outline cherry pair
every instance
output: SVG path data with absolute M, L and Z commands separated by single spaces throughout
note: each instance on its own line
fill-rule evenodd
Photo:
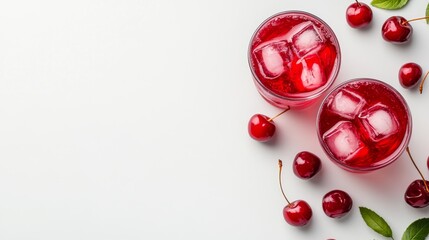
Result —
M 281 191 L 288 204 L 283 210 L 283 215 L 286 222 L 293 226 L 303 226 L 307 224 L 310 220 L 312 216 L 312 210 L 310 206 L 306 201 L 302 200 L 297 200 L 291 203 L 287 198 L 284 192 L 281 179 L 282 162 L 283 161 L 279 160 L 279 182 Z M 319 172 L 321 168 L 321 163 L 320 158 L 313 154 L 309 152 L 304 151 L 297 154 L 293 162 L 293 171 L 296 176 L 302 179 L 309 179 Z
M 312 217 L 312 210 L 309 204 L 303 200 L 298 200 L 291 202 L 289 201 L 284 192 L 281 179 L 282 165 L 282 161 L 279 159 L 279 182 L 281 191 L 285 199 L 288 204 L 283 209 L 283 215 L 286 222 L 293 226 L 303 226 L 307 225 Z M 353 202 L 350 196 L 346 192 L 339 190 L 334 190 L 325 194 L 322 200 L 322 208 L 326 215 L 333 218 L 339 218 L 344 216 L 351 210 Z M 320 169 L 320 159 L 312 153 L 306 152 L 300 152 L 295 158 L 293 168 L 295 174 L 299 177 L 304 179 L 308 179 L 315 175 Z
M 407 20 L 401 16 L 392 16 L 386 20 L 382 26 L 381 32 L 384 40 L 397 44 L 401 44 L 409 42 L 413 33 L 413 29 L 409 22 L 426 19 L 429 17 L 424 17 Z M 366 26 L 371 22 L 373 14 L 371 8 L 367 4 L 360 2 L 356 1 L 347 8 L 346 13 L 346 19 L 349 25 L 354 28 L 362 28 Z

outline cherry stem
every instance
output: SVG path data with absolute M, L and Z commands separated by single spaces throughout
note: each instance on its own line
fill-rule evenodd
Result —
M 425 16 L 427 17 L 414 18 L 414 19 L 407 20 L 404 22 L 403 23 L 403 24 L 411 22 L 425 19 L 429 19 L 429 16 Z
M 272 121 L 279 116 L 283 114 L 289 110 L 290 110 L 290 109 L 289 105 L 287 108 L 275 116 L 268 119 L 268 121 Z
M 281 176 L 282 170 L 282 165 L 283 165 L 281 160 L 279 158 L 278 162 L 279 170 L 279 183 L 282 194 L 289 206 L 291 204 L 287 197 L 286 196 L 283 189 Z
M 423 91 L 423 86 L 425 81 L 429 74 L 429 70 L 424 77 L 421 83 L 420 84 L 419 89 L 421 95 Z
M 417 166 L 413 158 L 409 149 L 409 147 L 407 147 L 406 150 L 414 166 L 417 170 L 421 177 L 425 186 L 427 192 L 429 192 L 429 186 L 427 184 L 425 179 L 423 175 Z
M 355 0 L 358 6 L 360 7 L 362 5 L 357 1 L 359 0 Z

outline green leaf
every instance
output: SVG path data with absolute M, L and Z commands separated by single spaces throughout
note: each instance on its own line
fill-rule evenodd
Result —
M 426 9 L 426 13 L 425 16 L 428 17 L 428 18 L 426 18 L 427 25 L 428 23 L 429 25 L 429 2 Z
M 399 9 L 405 6 L 408 2 L 408 0 L 372 0 L 371 5 L 375 7 L 383 9 L 392 10 Z
M 429 234 L 429 218 L 424 218 L 417 220 L 410 224 L 404 233 L 402 237 L 402 240 L 425 240 L 426 238 Z
M 392 231 L 390 227 L 384 219 L 373 211 L 367 208 L 363 207 L 359 207 L 360 212 L 363 219 L 368 226 L 376 232 L 382 235 L 383 236 L 392 238 Z

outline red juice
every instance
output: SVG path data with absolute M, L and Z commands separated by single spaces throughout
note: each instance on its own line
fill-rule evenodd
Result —
M 325 98 L 320 107 L 317 122 L 318 135 L 322 146 L 329 157 L 342 167 L 353 172 L 363 172 L 378 169 L 387 165 L 396 160 L 405 149 L 410 139 L 412 122 L 410 113 L 407 104 L 400 94 L 390 86 L 380 81 L 371 79 L 356 79 L 344 83 L 338 86 Z
M 276 106 L 283 108 L 289 107 L 296 108 L 303 108 L 309 105 L 331 86 L 337 75 L 340 64 L 340 49 L 336 36 L 327 24 L 317 17 L 309 13 L 297 11 L 290 11 L 277 14 L 271 17 L 261 24 L 252 37 L 249 48 L 249 63 L 258 91 L 267 101 Z

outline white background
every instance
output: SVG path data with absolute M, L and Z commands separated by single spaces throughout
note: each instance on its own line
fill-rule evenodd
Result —
M 280 11 L 295 9 L 311 12 L 326 21 L 337 34 L 342 50 L 342 66 L 335 85 L 352 78 L 361 77 L 377 78 L 391 84 L 403 94 L 412 111 L 414 128 L 410 146 L 422 171 L 429 178 L 426 162 L 428 151 L 429 116 L 428 111 L 429 85 L 423 95 L 401 88 L 397 79 L 398 67 L 409 61 L 420 63 L 426 73 L 429 69 L 429 26 L 423 21 L 412 23 L 414 30 L 411 44 L 398 46 L 382 41 L 380 30 L 383 21 L 392 15 L 401 15 L 407 18 L 424 17 L 427 1 L 412 1 L 400 11 L 388 11 L 373 8 L 374 16 L 371 28 L 364 30 L 351 29 L 345 21 L 345 9 L 355 1 L 319 0 L 297 1 L 279 0 L 194 0 L 171 1 L 159 0 L 84 0 L 70 1 L 42 0 L 0 1 L 0 240 L 34 240 L 83 239 L 87 240 L 184 239 L 383 239 L 363 224 L 357 206 L 366 206 L 376 211 L 389 222 L 397 240 L 411 221 L 429 216 L 429 209 L 413 209 L 404 202 L 403 195 L 407 185 L 419 177 L 406 155 L 385 169 L 370 174 L 358 175 L 341 170 L 328 160 L 318 142 L 315 131 L 316 105 L 300 112 L 289 112 L 277 119 L 277 138 L 272 144 L 261 144 L 250 139 L 247 133 L 247 121 L 255 112 L 272 116 L 281 111 L 262 100 L 254 87 L 247 62 L 247 46 L 254 29 L 266 18 Z M 284 162 L 284 187 L 290 199 L 306 199 L 313 208 L 314 215 L 311 224 L 304 228 L 294 228 L 285 223 L 281 212 L 285 204 L 278 187 L 277 176 L 277 161 L 280 157 Z M 350 214 L 340 220 L 325 217 L 321 207 L 321 196 L 333 189 L 343 189 L 353 197 L 354 206 Z M 303 150 L 313 151 L 323 159 L 323 169 L 313 180 L 303 181 L 294 176 L 290 167 L 295 154 Z

